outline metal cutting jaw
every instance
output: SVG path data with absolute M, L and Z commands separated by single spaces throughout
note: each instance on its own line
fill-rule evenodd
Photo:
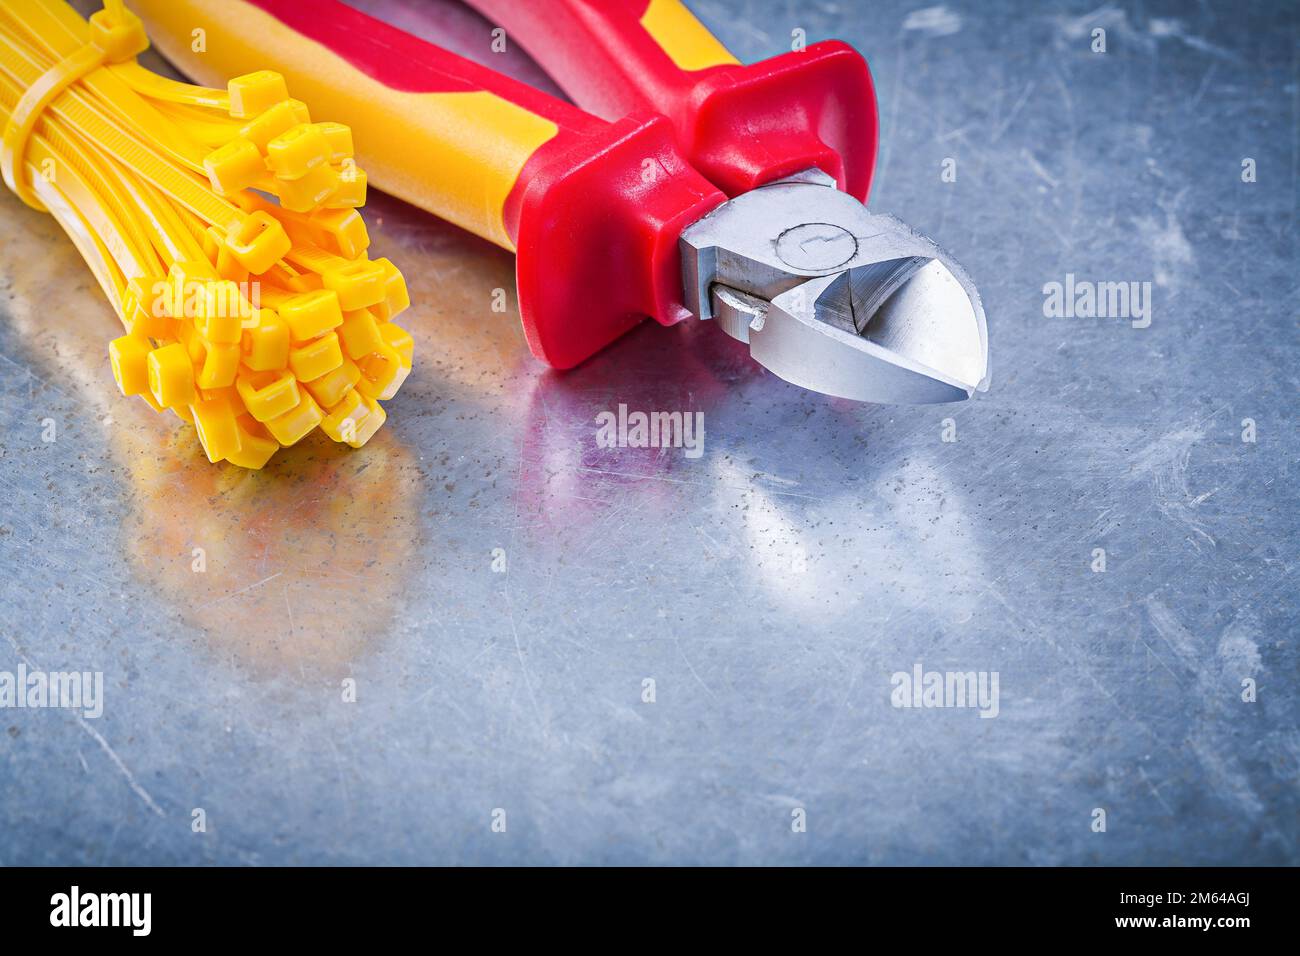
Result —
M 686 306 L 701 319 L 716 321 L 725 333 L 749 345 L 752 358 L 789 383 L 834 396 L 877 403 L 927 404 L 960 401 L 988 387 L 987 325 L 979 294 L 964 270 L 932 241 L 892 216 L 873 213 L 815 168 L 734 197 L 683 231 L 680 241 Z

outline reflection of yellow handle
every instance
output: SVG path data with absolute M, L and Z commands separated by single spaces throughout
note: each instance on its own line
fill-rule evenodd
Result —
M 528 160 L 578 112 L 540 93 L 386 25 L 333 0 L 129 0 L 147 24 L 157 47 L 185 72 L 209 84 L 258 68 L 277 69 L 301 97 L 354 129 L 359 158 L 378 186 L 508 249 L 515 249 L 505 213 L 507 200 Z

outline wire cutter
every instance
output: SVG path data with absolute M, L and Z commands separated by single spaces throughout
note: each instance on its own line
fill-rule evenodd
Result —
M 875 94 L 866 61 L 839 41 L 818 42 L 753 65 L 743 65 L 677 0 L 467 0 L 522 46 L 578 105 L 573 105 L 331 0 L 131 0 L 161 51 L 181 69 L 211 86 L 263 66 L 278 70 L 303 95 L 355 130 L 359 159 L 382 188 L 515 253 L 520 314 L 532 353 L 555 368 L 573 368 L 648 316 L 667 326 L 688 318 L 709 320 L 749 347 L 752 358 L 788 382 L 830 395 L 883 404 L 959 401 L 988 386 L 987 332 L 980 296 L 964 270 L 933 242 L 891 216 L 866 209 L 877 144 Z

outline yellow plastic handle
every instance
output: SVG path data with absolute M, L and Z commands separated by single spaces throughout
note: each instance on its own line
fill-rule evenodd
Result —
M 513 252 L 515 246 L 506 212 L 507 202 L 527 165 L 543 145 L 596 121 L 562 102 L 387 25 L 334 0 L 139 0 L 130 4 L 143 17 L 158 48 L 191 77 L 213 85 L 223 77 L 267 66 L 283 74 L 295 90 L 355 130 L 359 158 L 381 188 Z

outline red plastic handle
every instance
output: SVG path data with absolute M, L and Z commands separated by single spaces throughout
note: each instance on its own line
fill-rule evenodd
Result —
M 690 162 L 728 195 L 737 195 L 764 183 L 815 165 L 836 178 L 839 186 L 865 202 L 874 169 L 878 131 L 874 88 L 866 62 L 856 50 L 840 41 L 825 41 L 748 66 L 739 65 L 676 0 L 466 0 L 470 5 L 506 29 L 581 107 L 609 120 L 640 110 L 667 115 Z

